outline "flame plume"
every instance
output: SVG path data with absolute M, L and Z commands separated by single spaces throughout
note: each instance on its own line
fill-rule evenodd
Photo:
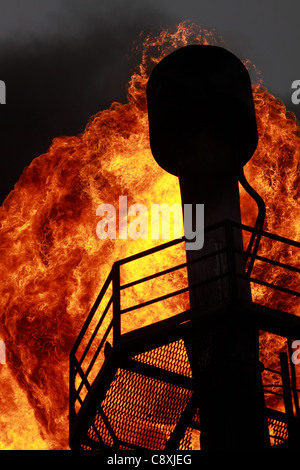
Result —
M 162 242 L 147 240 L 99 240 L 96 235 L 96 207 L 102 203 L 109 203 L 117 207 L 119 195 L 128 196 L 128 205 L 139 201 L 149 207 L 151 203 L 180 203 L 178 179 L 160 169 L 152 157 L 149 144 L 145 88 L 150 70 L 166 55 L 177 48 L 189 44 L 222 44 L 221 38 L 190 23 L 181 23 L 174 29 L 163 30 L 158 36 L 144 36 L 141 48 L 142 61 L 128 84 L 128 100 L 127 104 L 113 103 L 109 109 L 100 112 L 91 118 L 83 132 L 76 136 L 55 138 L 47 152 L 33 160 L 0 208 L 0 228 L 1 250 L 0 265 L 1 281 L 0 336 L 6 342 L 7 364 L 0 366 L 1 424 L 1 449 L 68 449 L 68 361 L 70 350 L 96 296 L 114 261 Z M 253 87 L 260 140 L 256 153 L 245 168 L 246 176 L 267 204 L 266 230 L 294 239 L 299 239 L 299 125 L 294 115 L 286 111 L 284 104 L 276 99 L 257 83 Z M 241 189 L 241 204 L 244 224 L 255 225 L 256 207 Z M 272 306 L 282 306 L 283 299 L 279 296 L 265 299 Z M 274 258 L 289 261 L 294 253 L 274 253 Z M 254 291 L 254 300 L 264 300 L 264 290 L 257 287 Z M 265 339 L 268 349 L 266 356 L 272 354 L 272 344 Z M 289 305 L 287 309 L 296 313 L 296 305 Z M 289 280 L 291 289 L 296 282 L 294 278 Z M 174 256 L 173 263 L 182 261 Z M 142 298 L 143 291 L 135 294 Z M 180 307 L 185 308 L 184 298 Z

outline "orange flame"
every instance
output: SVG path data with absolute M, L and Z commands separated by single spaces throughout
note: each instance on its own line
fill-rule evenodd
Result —
M 145 88 L 149 74 L 155 64 L 174 49 L 189 44 L 222 44 L 222 40 L 214 34 L 189 23 L 181 23 L 173 30 L 163 30 L 159 36 L 145 36 L 142 45 L 142 62 L 132 76 L 128 88 L 128 104 L 113 103 L 109 109 L 100 112 L 91 118 L 84 131 L 78 136 L 56 138 L 47 152 L 33 160 L 0 208 L 1 227 L 0 231 L 1 245 L 0 271 L 1 275 L 1 318 L 0 333 L 6 344 L 7 364 L 0 366 L 1 382 L 1 449 L 48 448 L 68 449 L 68 362 L 70 350 L 96 296 L 114 261 L 147 248 L 162 241 L 140 240 L 99 240 L 96 235 L 96 207 L 102 203 L 109 203 L 117 207 L 119 195 L 128 195 L 128 205 L 139 201 L 148 207 L 153 203 L 180 203 L 178 179 L 160 169 L 150 153 Z M 299 239 L 299 168 L 299 125 L 293 114 L 287 112 L 283 103 L 257 84 L 253 86 L 260 141 L 256 153 L 245 168 L 246 176 L 267 204 L 266 230 L 294 239 Z M 241 189 L 241 204 L 244 224 L 253 225 L 256 217 L 256 208 Z M 274 253 L 274 257 L 290 260 L 294 253 Z M 263 290 L 255 288 L 254 299 L 263 300 Z M 282 302 L 279 297 L 264 299 L 272 305 Z M 180 262 L 179 255 L 174 255 L 174 264 Z M 294 304 L 289 309 L 296 313 Z

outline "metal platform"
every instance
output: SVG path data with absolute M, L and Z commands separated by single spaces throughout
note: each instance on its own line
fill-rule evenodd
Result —
M 246 280 L 262 287 L 269 292 L 279 292 L 290 299 L 299 299 L 300 293 L 286 287 L 287 276 L 299 276 L 300 268 L 255 254 L 255 262 L 274 267 L 284 273 L 285 285 L 275 284 L 256 277 L 241 276 L 235 272 L 233 260 L 237 253 L 230 241 L 238 228 L 249 234 L 252 228 L 226 221 L 207 230 L 226 230 L 228 245 L 191 261 L 202 264 L 210 257 L 220 260 L 220 256 L 227 258 L 226 271 L 221 270 L 205 282 L 222 291 L 222 298 L 217 297 L 216 303 L 203 311 L 191 308 L 154 323 L 147 324 L 147 309 L 155 306 L 163 312 L 165 301 L 188 293 L 200 285 L 187 286 L 122 309 L 122 293 L 139 285 L 150 282 L 159 282 L 163 277 L 186 270 L 188 262 L 170 267 L 125 284 L 121 283 L 121 270 L 129 263 L 147 259 L 147 266 L 152 263 L 151 256 L 185 242 L 184 239 L 176 240 L 119 261 L 115 263 L 84 324 L 70 355 L 70 449 L 95 450 L 110 448 L 122 450 L 134 450 L 139 449 L 168 451 L 198 449 L 201 430 L 201 418 L 198 407 L 202 375 L 194 373 L 193 360 L 187 352 L 186 344 L 193 337 L 198 340 L 200 363 L 197 370 L 204 371 L 210 359 L 205 335 L 215 323 L 227 325 L 239 323 L 269 335 L 269 342 L 274 336 L 273 367 L 267 367 L 261 362 L 257 364 L 263 379 L 266 418 L 268 423 L 270 446 L 282 445 L 299 446 L 299 388 L 300 372 L 291 360 L 292 341 L 300 338 L 300 318 L 293 314 L 240 299 L 236 296 L 236 283 Z M 278 244 L 278 248 L 300 249 L 300 243 L 262 231 L 262 239 Z M 230 361 L 225 349 L 223 358 L 216 358 L 225 368 Z M 135 319 L 141 320 L 142 315 L 146 317 L 145 326 L 137 327 Z M 132 319 L 124 331 L 123 324 L 127 316 Z

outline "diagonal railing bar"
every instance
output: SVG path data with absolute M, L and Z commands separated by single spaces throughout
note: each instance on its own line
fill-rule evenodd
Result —
M 261 231 L 262 236 L 277 241 L 293 246 L 300 248 L 300 242 L 272 233 L 271 232 Z M 238 228 L 243 230 L 244 231 L 253 232 L 254 228 L 237 222 L 227 221 L 224 222 L 229 222 L 234 228 Z
M 251 282 L 262 285 L 266 287 L 270 287 L 271 288 L 282 292 L 285 293 L 299 297 L 300 297 L 300 293 L 287 288 L 272 284 L 265 281 L 260 280 L 252 277 L 246 278 L 246 276 L 241 275 L 237 274 L 237 277 L 241 279 L 247 279 Z
M 89 375 L 93 367 L 96 360 L 99 355 L 102 348 L 112 328 L 113 324 L 113 322 L 111 321 L 98 347 L 93 356 L 85 373 L 81 370 L 85 376 L 86 380 Z M 84 384 L 83 381 L 82 381 L 78 388 L 78 392 L 80 392 Z
M 83 362 L 91 346 L 91 345 L 95 338 L 104 320 L 109 309 L 112 304 L 113 300 L 113 296 L 111 296 L 103 312 L 101 317 L 98 322 L 84 351 L 79 361 L 80 365 Z
M 271 264 L 281 268 L 300 273 L 300 268 L 283 263 L 279 262 L 275 260 L 258 255 L 256 255 L 255 258 L 255 260 L 257 260 L 265 262 L 269 264 Z M 235 250 L 236 253 L 240 254 L 244 254 L 244 251 L 240 250 Z M 249 257 L 251 257 L 254 255 L 250 254 Z
M 132 287 L 141 283 L 146 282 L 153 279 L 176 271 L 184 268 L 193 264 L 195 264 L 208 259 L 212 257 L 214 257 L 225 252 L 226 252 L 226 248 L 223 248 L 216 251 L 207 254 L 196 258 L 187 262 L 183 263 L 153 274 L 146 276 L 145 277 L 128 283 L 120 286 L 120 290 L 124 290 L 124 289 Z
M 112 281 L 112 270 L 111 270 L 96 300 L 93 305 L 89 314 L 77 338 L 71 351 L 71 355 L 75 355 L 76 352 L 81 342 L 83 337 L 87 330 L 97 310 L 101 301 L 105 294 L 109 286 L 109 285 Z
M 109 325 L 98 347 L 95 352 L 93 357 L 86 371 L 86 375 L 88 376 L 104 344 L 113 326 L 113 320 L 112 320 Z
M 218 275 L 206 280 L 202 282 L 196 283 L 187 287 L 178 290 L 164 295 L 136 305 L 121 310 L 120 312 L 122 315 L 131 311 L 138 309 L 143 308 L 152 304 L 166 300 L 169 298 L 179 295 L 192 290 L 198 287 L 209 284 L 211 282 L 213 282 L 221 279 L 227 276 L 228 274 L 229 273 L 225 273 Z
M 80 373 L 79 374 L 82 379 L 82 381 L 80 385 L 85 385 L 88 390 L 91 388 L 91 384 L 88 381 L 87 376 L 84 372 L 76 358 L 75 356 L 74 360 L 74 364 L 76 373 Z M 75 389 L 75 392 L 80 392 L 79 387 L 77 388 L 79 389 Z

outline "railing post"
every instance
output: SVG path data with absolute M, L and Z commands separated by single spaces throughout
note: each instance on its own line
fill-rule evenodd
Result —
M 76 378 L 75 366 L 73 357 L 73 353 L 71 353 L 70 356 L 70 360 L 69 381 L 69 435 L 71 435 L 71 431 L 75 416 L 76 416 L 75 407 L 75 376 Z
M 243 239 L 242 228 L 236 227 L 230 220 L 225 221 L 226 243 L 228 275 L 229 287 L 229 296 L 232 300 L 237 298 L 251 302 L 251 289 L 249 280 L 246 277 L 246 273 L 244 256 L 238 252 L 243 252 Z
M 236 274 L 235 251 L 235 247 L 233 231 L 233 224 L 229 220 L 225 220 L 225 225 L 226 249 L 227 257 L 228 279 L 229 285 L 229 298 L 235 299 L 237 295 L 236 282 Z
M 120 303 L 120 264 L 117 262 L 115 262 L 113 268 L 112 282 L 113 292 L 113 346 L 115 347 L 119 340 L 121 333 L 121 323 L 120 312 L 121 308 Z
M 289 372 L 288 358 L 286 353 L 282 352 L 280 355 L 281 374 L 284 399 L 285 409 L 287 420 L 287 424 L 289 436 L 290 438 L 293 433 L 293 405 L 292 401 L 291 392 Z

